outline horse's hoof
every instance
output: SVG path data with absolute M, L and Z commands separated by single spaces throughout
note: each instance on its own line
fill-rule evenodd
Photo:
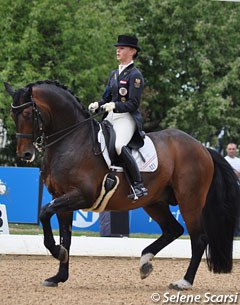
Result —
M 176 284 L 172 283 L 168 286 L 169 289 L 178 290 L 176 291 L 181 291 L 184 289 L 180 287 Z
M 151 262 L 149 262 L 153 259 L 154 255 L 151 253 L 145 253 L 147 254 L 143 254 L 140 260 L 140 275 L 141 279 L 144 279 L 148 277 L 153 270 L 153 267 Z
M 58 259 L 61 263 L 67 263 L 68 261 L 68 252 L 61 244 L 60 247 Z
M 58 287 L 58 283 L 53 282 L 46 280 L 45 279 L 42 283 L 43 286 L 48 287 Z
M 141 279 L 144 279 L 148 277 L 153 270 L 153 267 L 151 263 L 148 262 L 144 264 L 140 267 L 140 275 Z
M 173 289 L 179 291 L 192 289 L 192 284 L 191 284 L 187 281 L 185 279 L 181 279 L 177 281 L 173 283 L 172 282 L 169 286 L 169 289 Z

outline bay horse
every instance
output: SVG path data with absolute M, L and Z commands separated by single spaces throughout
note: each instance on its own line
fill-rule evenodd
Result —
M 148 133 L 156 148 L 159 166 L 156 171 L 149 173 L 142 173 L 144 184 L 149 189 L 149 194 L 136 201 L 128 200 L 129 185 L 123 172 L 115 173 L 119 179 L 118 187 L 106 206 L 106 210 L 117 211 L 125 211 L 142 207 L 149 216 L 158 223 L 162 231 L 162 235 L 142 251 L 140 262 L 140 275 L 143 280 L 153 271 L 152 259 L 161 250 L 183 234 L 183 228 L 170 212 L 169 205 L 178 203 L 190 237 L 192 254 L 190 262 L 185 274 L 182 278 L 170 284 L 170 288 L 181 290 L 191 288 L 203 254 L 205 250 L 209 270 L 218 273 L 230 273 L 233 266 L 232 252 L 233 248 L 234 231 L 239 205 L 239 191 L 238 180 L 232 169 L 222 156 L 213 150 L 207 149 L 198 141 L 182 131 L 174 129 L 168 129 L 158 132 Z M 57 287 L 59 282 L 65 282 L 69 276 L 69 253 L 71 242 L 73 211 L 81 209 L 90 209 L 101 191 L 103 178 L 110 171 L 101 154 L 94 154 L 94 139 L 97 135 L 92 135 L 92 129 L 98 129 L 98 123 L 89 113 L 78 99 L 64 86 L 54 81 L 38 81 L 15 91 L 9 83 L 4 83 L 6 89 L 13 99 L 11 107 L 11 115 L 16 125 L 17 147 L 16 152 L 19 157 L 31 163 L 35 158 L 36 148 L 43 148 L 43 161 L 41 171 L 41 176 L 48 190 L 52 195 L 53 200 L 42 208 L 40 214 L 44 237 L 44 245 L 60 263 L 58 272 L 53 276 L 44 280 L 43 285 Z M 53 214 L 56 214 L 59 222 L 60 245 L 56 245 L 52 231 L 50 220 Z

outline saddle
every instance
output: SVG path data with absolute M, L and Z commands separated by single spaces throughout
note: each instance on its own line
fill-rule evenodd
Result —
M 98 123 L 99 129 L 97 136 L 98 141 L 100 146 L 102 155 L 107 165 L 111 171 L 105 175 L 104 179 L 103 179 L 101 192 L 91 208 L 87 209 L 89 211 L 100 212 L 104 211 L 109 201 L 115 192 L 119 184 L 119 177 L 115 173 L 116 171 L 120 172 L 124 172 L 120 159 L 117 154 L 115 150 L 115 143 L 116 137 L 115 132 L 112 125 L 109 121 L 105 120 L 100 123 Z M 135 159 L 140 171 L 153 172 L 157 169 L 158 165 L 158 160 L 155 147 L 151 139 L 147 136 L 145 136 L 144 141 L 144 146 L 140 145 L 140 149 L 136 149 L 141 142 L 135 141 L 136 138 L 133 137 L 128 146 L 131 150 L 132 155 Z M 127 180 L 130 184 L 129 178 L 127 176 L 126 172 L 125 172 Z
M 102 132 L 104 137 L 107 150 L 111 161 L 115 164 L 119 163 L 119 159 L 116 153 L 115 148 L 116 135 L 112 125 L 109 121 L 105 120 L 104 119 L 101 123 Z
M 157 169 L 158 165 L 158 160 L 155 147 L 152 141 L 149 137 L 144 134 L 144 144 L 142 147 L 142 140 L 139 140 L 138 136 L 135 133 L 131 140 L 127 146 L 130 150 L 141 172 L 153 172 Z M 98 141 L 101 147 L 102 154 L 109 168 L 109 169 L 113 169 L 119 171 L 123 171 L 122 164 L 120 159 L 115 150 L 115 145 L 116 135 L 112 125 L 109 121 L 105 120 L 100 123 L 99 127 L 100 129 L 98 133 Z

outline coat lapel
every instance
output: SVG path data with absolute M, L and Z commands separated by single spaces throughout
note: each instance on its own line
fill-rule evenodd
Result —
M 123 79 L 127 73 L 128 74 L 134 67 L 134 64 L 132 64 L 130 65 L 120 73 L 119 78 L 119 80 Z

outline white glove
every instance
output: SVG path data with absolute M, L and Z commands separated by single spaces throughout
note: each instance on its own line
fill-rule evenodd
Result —
M 115 103 L 113 102 L 109 102 L 111 103 L 107 103 L 102 106 L 102 107 L 105 111 L 110 112 L 114 110 L 115 108 Z
M 99 107 L 99 103 L 97 102 L 92 102 L 94 103 L 90 103 L 90 105 L 88 107 L 89 111 L 93 112 L 94 113 Z

